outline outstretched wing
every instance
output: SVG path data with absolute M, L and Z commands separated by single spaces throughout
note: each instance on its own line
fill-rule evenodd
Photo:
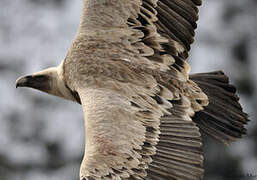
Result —
M 107 56 L 108 61 L 112 61 L 115 59 L 126 61 L 130 66 L 141 66 L 141 69 L 154 69 L 159 74 L 163 73 L 170 78 L 166 78 L 167 82 L 173 91 L 183 92 L 191 101 L 195 111 L 202 110 L 208 103 L 208 99 L 197 85 L 190 80 L 188 75 L 190 68 L 186 60 L 190 49 L 190 45 L 194 39 L 196 24 L 198 17 L 198 11 L 197 6 L 201 4 L 201 0 L 116 0 L 102 1 L 84 0 L 84 8 L 81 20 L 80 29 L 77 38 L 78 44 L 82 41 L 98 42 L 98 44 L 86 49 L 101 48 L 101 57 Z M 179 95 L 175 98 L 179 99 Z
M 80 26 L 79 33 L 94 33 L 101 30 L 105 31 L 105 35 L 109 37 L 108 30 L 116 31 L 116 34 L 127 34 L 129 37 L 128 41 L 133 48 L 138 50 L 140 55 L 147 57 L 154 62 L 162 63 L 165 65 L 172 65 L 175 69 L 179 69 L 181 71 L 186 68 L 183 61 L 187 58 L 191 43 L 194 41 L 195 30 L 197 26 L 196 22 L 198 19 L 198 10 L 197 6 L 201 5 L 201 0 L 129 0 L 131 1 L 123 0 L 95 1 L 91 0 L 84 0 L 84 6 Z
M 184 96 L 178 101 L 173 101 L 174 106 L 171 104 L 173 96 L 166 88 L 156 83 L 149 75 L 149 79 L 152 83 L 137 85 L 110 80 L 102 81 L 101 85 L 78 89 L 84 112 L 86 132 L 85 155 L 81 167 L 80 178 L 93 180 L 102 179 L 147 179 L 151 180 L 158 179 L 168 180 L 172 179 L 201 179 L 203 175 L 202 163 L 203 159 L 201 151 L 201 140 L 199 131 L 189 116 L 192 112 L 190 105 L 190 101 Z
M 81 100 L 84 112 L 86 132 L 86 140 L 85 155 L 81 167 L 80 178 L 97 180 L 98 179 L 121 179 L 142 177 L 146 176 L 146 170 L 151 160 L 150 156 L 154 154 L 157 148 L 153 147 L 157 144 L 159 131 L 160 117 L 164 115 L 164 111 L 153 98 L 155 91 L 158 91 L 158 87 L 153 86 L 149 89 L 127 83 L 121 83 L 113 81 L 104 81 L 99 88 L 99 85 L 78 90 Z

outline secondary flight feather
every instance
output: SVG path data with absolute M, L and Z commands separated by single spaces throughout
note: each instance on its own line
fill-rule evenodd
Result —
M 227 77 L 220 71 L 189 75 L 190 67 L 186 61 L 191 44 L 194 39 L 198 10 L 197 6 L 201 5 L 201 0 L 84 0 L 82 14 L 78 32 L 65 58 L 59 66 L 47 69 L 18 79 L 16 83 L 16 87 L 29 87 L 82 104 L 84 114 L 86 133 L 85 152 L 80 171 L 80 179 L 99 180 L 104 179 L 109 180 L 127 179 L 168 180 L 172 179 L 189 180 L 198 180 L 204 177 L 203 159 L 201 135 L 199 129 L 213 137 L 227 144 L 239 138 L 246 133 L 244 126 L 248 120 L 238 101 L 234 86 L 230 85 Z

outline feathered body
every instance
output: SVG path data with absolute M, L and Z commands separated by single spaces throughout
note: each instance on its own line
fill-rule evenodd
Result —
M 194 35 L 198 13 L 197 6 L 201 4 L 201 0 L 85 0 L 79 30 L 73 42 L 65 59 L 56 71 L 55 75 L 43 81 L 48 82 L 52 79 L 57 79 L 58 84 L 54 92 L 43 88 L 45 92 L 81 103 L 84 111 L 86 134 L 85 153 L 80 172 L 80 179 L 101 180 L 135 179 L 162 180 L 179 179 L 184 180 L 203 179 L 203 161 L 201 136 L 198 126 L 205 132 L 225 143 L 231 142 L 245 133 L 244 125 L 247 121 L 246 113 L 244 114 L 236 96 L 234 87 L 228 84 L 228 78 L 221 72 L 206 73 L 189 76 L 189 66 L 186 61 Z M 17 82 L 24 85 L 24 79 Z M 41 75 L 36 73 L 33 77 Z

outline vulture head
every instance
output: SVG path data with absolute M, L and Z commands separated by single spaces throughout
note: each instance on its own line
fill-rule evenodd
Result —
M 66 85 L 64 80 L 63 79 L 63 63 L 62 63 L 58 66 L 45 69 L 38 72 L 32 73 L 34 74 L 19 77 L 16 81 L 16 88 L 21 87 L 26 87 L 35 89 L 49 94 L 63 98 L 68 100 L 77 101 L 75 97 L 74 96 L 74 92 L 71 91 Z

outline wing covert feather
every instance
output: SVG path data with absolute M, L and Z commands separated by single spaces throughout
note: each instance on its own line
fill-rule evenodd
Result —
M 146 174 L 146 169 L 152 160 L 151 157 L 156 151 L 155 145 L 158 143 L 158 136 L 159 120 L 161 116 L 165 114 L 162 109 L 152 97 L 154 96 L 156 89 L 147 89 L 140 87 L 132 87 L 134 85 L 118 83 L 114 86 L 114 82 L 108 84 L 112 87 L 100 88 L 91 88 L 79 89 L 78 92 L 80 96 L 83 108 L 85 121 L 86 133 L 85 155 L 81 167 L 81 179 L 119 179 L 134 178 L 138 177 L 142 179 Z M 116 89 L 117 85 L 119 86 L 119 90 Z
M 78 48 L 86 47 L 78 53 L 80 54 L 86 52 L 88 57 L 97 53 L 97 58 L 105 59 L 102 63 L 107 63 L 106 61 L 113 61 L 108 63 L 115 63 L 113 59 L 126 62 L 129 66 L 146 69 L 150 69 L 160 74 L 164 73 L 170 76 L 168 86 L 174 86 L 172 92 L 179 91 L 180 93 L 189 97 L 196 111 L 202 110 L 208 103 L 208 99 L 198 86 L 189 79 L 189 75 L 190 68 L 186 60 L 190 46 L 193 41 L 194 35 L 194 31 L 198 17 L 198 12 L 197 5 L 201 4 L 200 0 L 146 0 L 112 0 L 104 1 L 84 0 L 83 14 L 81 20 L 81 25 L 80 30 L 74 43 Z M 97 42 L 98 46 L 94 47 L 88 47 L 87 41 L 93 42 Z M 195 93 L 185 92 L 191 89 L 196 89 Z M 103 13 L 100 13 L 96 10 L 100 8 Z M 97 63 L 93 58 L 91 63 Z M 179 84 L 180 87 L 175 86 Z
M 84 0 L 84 6 L 80 25 L 79 34 L 93 34 L 100 31 L 107 36 L 110 30 L 114 31 L 118 34 L 123 32 L 128 34 L 129 38 L 130 46 L 139 51 L 134 53 L 147 58 L 158 68 L 166 69 L 165 66 L 172 66 L 186 76 L 189 70 L 186 61 L 191 44 L 194 41 L 195 29 L 197 27 L 196 22 L 198 19 L 198 11 L 197 6 L 201 4 L 201 0 L 129 0 L 131 1 L 122 0 L 96 1 L 92 0 Z M 170 55 L 168 63 L 167 60 L 167 55 Z M 153 51 L 148 51 L 150 47 Z M 138 35 L 139 31 L 143 34 Z M 134 33 L 129 33 L 130 31 Z

